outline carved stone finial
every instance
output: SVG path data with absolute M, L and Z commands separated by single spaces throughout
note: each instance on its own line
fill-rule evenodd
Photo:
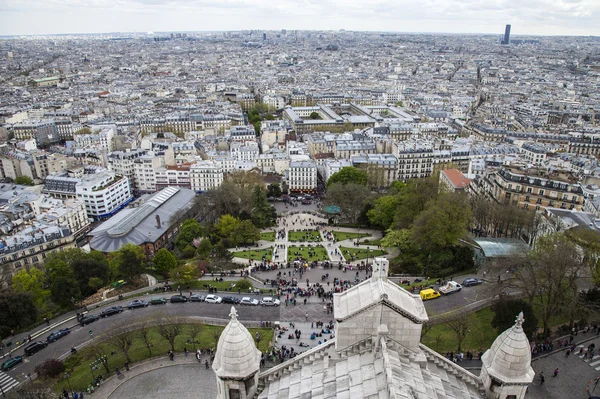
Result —
M 232 307 L 230 313 L 231 320 L 237 320 L 237 312 L 233 306 Z
M 515 326 L 521 327 L 522 329 L 522 325 L 524 322 L 524 317 L 523 312 L 520 312 L 516 319 L 515 324 Z

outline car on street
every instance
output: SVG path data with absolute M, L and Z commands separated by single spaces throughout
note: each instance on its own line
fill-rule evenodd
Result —
M 21 356 L 15 356 L 5 361 L 1 366 L 1 370 L 5 372 L 9 370 L 17 365 L 23 361 L 23 357 Z
M 463 281 L 462 285 L 465 287 L 468 287 L 481 284 L 483 283 L 483 281 L 477 278 L 467 278 Z
M 167 300 L 163 297 L 153 297 L 152 299 L 151 297 L 150 304 L 153 305 L 157 305 L 166 304 L 167 302 Z
M 227 304 L 237 304 L 241 301 L 238 298 L 229 296 L 226 296 L 222 297 L 222 303 Z
M 83 316 L 80 321 L 80 324 L 83 326 L 94 322 L 97 321 L 100 317 L 97 315 L 88 314 L 88 315 Z
M 439 292 L 444 295 L 449 295 L 453 293 L 456 293 L 462 290 L 462 286 L 454 281 L 450 281 L 444 286 L 439 288 Z
M 24 350 L 25 355 L 30 356 L 47 347 L 48 343 L 49 342 L 40 341 L 30 343 Z
M 104 309 L 100 314 L 100 317 L 104 318 L 112 315 L 121 313 L 123 310 L 122 306 L 115 306 Z
M 70 332 L 71 331 L 67 328 L 52 332 L 47 338 L 47 342 L 53 342 L 69 334 Z
M 441 294 L 433 289 L 425 289 L 420 291 L 420 296 L 423 301 L 429 300 L 437 298 L 441 296 Z
M 259 305 L 259 301 L 256 299 L 248 297 L 243 297 L 240 302 L 241 305 L 248 305 L 255 306 Z
M 128 309 L 140 308 L 141 307 L 146 307 L 148 306 L 148 302 L 147 301 L 138 299 L 139 300 L 134 300 L 129 303 L 127 307 L 128 307 Z
M 265 297 L 260 301 L 260 305 L 263 306 L 278 306 L 280 305 L 280 301 L 278 299 L 270 297 Z
M 204 302 L 205 300 L 205 296 L 200 294 L 194 294 L 190 296 L 189 299 L 190 302 Z
M 172 297 L 171 295 L 170 302 L 173 303 L 184 303 L 188 301 L 188 299 L 186 296 L 182 295 L 173 295 Z
M 222 298 L 218 296 L 210 294 L 206 296 L 205 301 L 207 303 L 220 303 L 222 302 Z

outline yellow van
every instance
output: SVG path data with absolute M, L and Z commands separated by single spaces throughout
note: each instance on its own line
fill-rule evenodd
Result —
M 423 301 L 433 299 L 440 297 L 441 294 L 433 289 L 423 289 L 425 290 L 421 290 L 420 293 L 421 298 Z

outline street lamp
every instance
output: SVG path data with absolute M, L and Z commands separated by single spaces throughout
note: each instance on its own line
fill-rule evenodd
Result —
M 68 374 L 67 371 L 64 375 L 64 379 L 66 379 L 69 387 L 69 391 L 72 393 L 73 391 L 70 385 L 70 379 L 69 381 L 70 374 Z

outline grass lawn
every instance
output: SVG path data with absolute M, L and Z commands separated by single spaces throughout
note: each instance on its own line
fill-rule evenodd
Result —
M 491 325 L 494 314 L 489 307 L 471 314 L 468 316 L 472 324 L 469 332 L 463 341 L 461 349 L 464 354 L 468 351 L 475 352 L 484 351 L 489 348 L 499 334 Z M 442 353 L 452 351 L 456 352 L 457 348 L 457 341 L 454 333 L 448 326 L 441 324 L 437 324 L 431 328 L 422 339 L 421 342 L 432 349 Z
M 273 249 L 271 247 L 264 249 L 248 250 L 242 251 L 232 252 L 233 257 L 235 257 L 256 260 L 262 260 L 263 256 L 265 256 L 267 260 L 271 260 L 272 256 Z
M 363 249 L 356 247 L 340 247 L 341 252 L 342 250 L 343 255 L 346 260 L 360 260 L 368 258 L 366 257 L 372 258 L 384 255 L 387 252 L 383 250 L 375 250 Z M 349 256 L 348 251 L 350 254 Z M 350 257 L 353 256 L 353 258 Z
M 64 362 L 66 369 L 71 375 L 69 379 L 71 387 L 77 391 L 84 391 L 92 380 L 90 363 L 95 360 L 92 350 L 88 347 L 69 357 Z M 197 344 L 190 344 L 186 342 L 190 337 L 190 325 L 182 325 L 182 333 L 175 339 L 175 348 L 176 356 L 183 356 L 184 347 L 191 352 L 189 356 L 194 356 L 195 348 L 215 348 L 219 336 L 224 327 L 201 324 L 200 333 L 196 336 Z M 153 327 L 149 334 L 152 345 L 150 354 L 143 341 L 138 335 L 134 340 L 129 352 L 130 358 L 135 363 L 156 356 L 165 356 L 170 349 L 168 341 L 161 337 Z M 103 366 L 94 372 L 95 375 L 101 374 L 105 380 L 114 373 L 116 366 L 123 370 L 126 359 L 121 351 L 105 342 L 94 343 L 100 348 L 100 352 L 107 355 L 108 367 L 111 373 L 107 373 Z M 249 328 L 250 333 L 254 336 L 256 332 L 260 332 L 261 338 L 259 349 L 264 352 L 268 349 L 273 337 L 273 329 Z M 58 392 L 64 387 L 69 389 L 65 380 L 61 379 L 54 383 L 54 389 Z M 97 342 L 102 337 L 96 337 Z
M 411 285 L 418 286 L 424 285 L 422 286 L 428 287 L 436 283 L 437 279 L 438 278 L 431 278 L 433 279 L 425 280 L 424 280 L 421 282 L 416 283 L 412 284 L 397 284 L 401 287 L 407 290 L 409 290 L 409 289 Z
M 270 241 L 275 241 L 275 232 L 261 232 L 260 234 L 260 238 L 261 240 Z
M 340 232 L 342 231 L 333 231 L 332 233 L 337 241 L 340 241 L 348 239 L 353 239 L 365 237 L 369 237 L 371 235 L 367 233 Z
M 314 247 L 296 246 L 290 246 L 288 249 L 288 262 L 294 261 L 297 257 L 301 257 L 309 261 L 313 261 L 318 260 L 318 261 L 329 260 L 327 253 L 327 251 L 324 247 L 319 245 Z M 309 255 L 309 251 L 313 253 L 313 255 Z M 299 253 L 299 255 L 294 255 L 294 253 Z
M 288 240 L 291 242 L 307 242 L 309 241 L 318 242 L 322 241 L 320 233 L 316 230 L 310 230 L 305 232 L 303 231 L 290 231 L 288 235 Z
M 381 239 L 377 239 L 379 240 L 361 240 L 359 243 L 359 245 L 381 245 Z
M 187 284 L 181 284 L 182 290 L 184 295 L 189 295 L 184 291 L 195 290 L 207 290 L 206 285 L 210 284 L 212 287 L 217 288 L 218 291 L 224 291 L 229 288 L 232 283 L 235 283 L 239 280 L 231 281 L 227 281 L 217 282 L 206 279 L 204 280 L 195 280 Z M 161 291 L 149 294 L 153 296 L 165 296 L 168 298 L 172 295 L 177 294 L 176 289 L 178 283 L 171 283 L 172 288 L 173 286 L 174 291 L 169 291 L 165 293 Z M 250 285 L 253 286 L 251 282 L 250 281 Z M 238 275 L 238 279 L 241 280 Z

